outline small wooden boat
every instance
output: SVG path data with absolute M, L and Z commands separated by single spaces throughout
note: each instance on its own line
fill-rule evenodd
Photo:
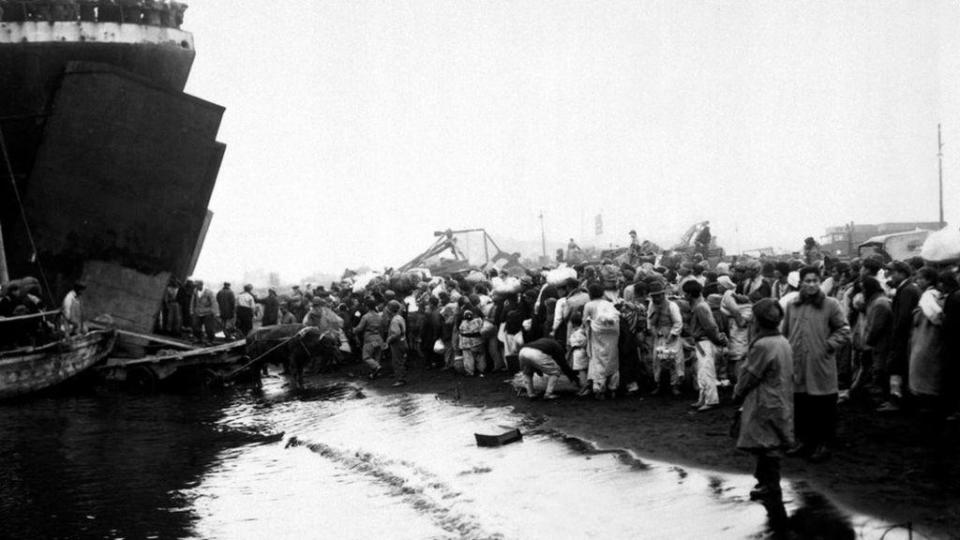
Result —
M 498 435 L 488 435 L 475 433 L 476 442 L 479 447 L 497 447 L 522 440 L 522 435 L 519 429 L 515 429 Z
M 89 368 L 106 357 L 113 348 L 116 335 L 113 330 L 97 330 L 81 335 L 67 337 L 57 341 L 34 347 L 24 347 L 0 352 L 0 400 L 28 394 L 54 386 L 65 381 Z

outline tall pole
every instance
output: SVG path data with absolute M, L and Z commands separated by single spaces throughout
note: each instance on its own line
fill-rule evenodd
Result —
M 9 282 L 9 273 L 6 261 L 5 254 L 2 231 L 2 227 L 0 227 L 0 284 Z
M 544 217 L 541 209 L 539 216 L 541 228 L 541 232 L 542 252 L 544 258 L 547 258 L 545 238 L 544 225 L 543 219 Z
M 939 222 L 941 230 L 945 226 L 943 206 L 943 173 L 942 160 L 943 154 L 942 150 L 943 146 L 941 134 L 941 125 L 938 123 L 938 151 L 939 173 Z

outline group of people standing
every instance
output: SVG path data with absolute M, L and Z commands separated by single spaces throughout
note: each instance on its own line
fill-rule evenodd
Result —
M 494 370 L 521 370 L 524 392 L 529 398 L 556 399 L 559 382 L 566 377 L 581 396 L 601 399 L 642 393 L 681 396 L 690 388 L 698 395 L 692 410 L 704 413 L 718 408 L 722 398 L 741 408 L 738 447 L 756 454 L 758 486 L 751 495 L 763 500 L 779 497 L 779 461 L 784 455 L 802 457 L 814 463 L 829 459 L 837 424 L 839 403 L 846 399 L 877 400 L 880 412 L 893 412 L 909 406 L 941 419 L 956 418 L 957 376 L 948 359 L 956 358 L 960 304 L 955 268 L 935 269 L 918 261 L 894 261 L 884 265 L 878 258 L 840 262 L 819 258 L 784 260 L 747 259 L 710 264 L 696 253 L 688 259 L 634 266 L 610 261 L 575 266 L 563 280 L 546 271 L 538 274 L 489 271 L 479 279 L 462 276 L 392 288 L 387 280 L 360 294 L 367 298 L 356 316 L 365 345 L 364 357 L 374 377 L 381 373 L 380 362 L 373 362 L 383 331 L 383 311 L 392 320 L 408 322 L 406 342 L 420 341 L 409 352 L 423 356 L 426 365 L 477 377 Z
M 805 250 L 805 259 L 767 260 L 762 258 L 710 263 L 699 253 L 633 264 L 608 260 L 535 273 L 521 269 L 474 272 L 442 278 L 396 273 L 355 289 L 347 282 L 277 297 L 275 290 L 258 299 L 248 288 L 234 299 L 227 283 L 217 295 L 195 282 L 185 304 L 175 286 L 168 290 L 169 301 L 204 331 L 212 313 L 226 329 L 235 319 L 238 332 L 248 331 L 254 310 L 263 311 L 262 324 L 299 323 L 321 327 L 339 342 L 341 351 L 361 358 L 371 380 L 383 375 L 385 361 L 391 365 L 396 386 L 407 384 L 408 358 L 421 358 L 423 366 L 481 378 L 491 371 L 521 371 L 521 392 L 531 398 L 558 399 L 557 387 L 565 377 L 581 397 L 604 399 L 642 394 L 678 397 L 696 392 L 692 410 L 703 414 L 719 408 L 722 398 L 741 410 L 737 446 L 756 455 L 758 484 L 751 496 L 765 500 L 780 498 L 779 463 L 784 455 L 804 457 L 814 463 L 829 459 L 838 419 L 838 404 L 844 400 L 875 401 L 879 412 L 894 412 L 910 407 L 942 420 L 957 417 L 958 371 L 949 360 L 960 357 L 960 295 L 955 267 L 936 269 L 917 260 L 883 263 L 875 258 L 838 263 Z

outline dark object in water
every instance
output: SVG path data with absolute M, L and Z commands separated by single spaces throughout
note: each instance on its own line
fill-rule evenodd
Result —
M 515 429 L 498 435 L 487 435 L 475 433 L 476 442 L 479 447 L 497 447 L 522 440 L 522 435 L 519 429 Z

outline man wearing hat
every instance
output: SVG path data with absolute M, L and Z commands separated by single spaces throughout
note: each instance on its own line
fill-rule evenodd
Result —
M 712 240 L 712 234 L 710 228 L 710 221 L 705 221 L 703 226 L 694 239 L 695 252 L 705 257 L 707 256 Z
M 62 309 L 64 326 L 64 330 L 67 335 L 81 334 L 86 333 L 86 329 L 83 319 L 82 304 L 80 298 L 87 285 L 82 281 L 77 281 L 69 292 L 65 296 L 62 305 Z
M 236 297 L 229 282 L 224 282 L 221 290 L 217 293 L 216 298 L 219 309 L 221 323 L 225 336 L 230 337 L 234 335 L 236 331 L 235 321 L 236 313 Z
M 193 324 L 193 330 L 196 339 L 202 343 L 213 343 L 216 328 L 216 322 L 219 312 L 219 308 L 215 296 L 211 290 L 205 287 L 203 280 L 196 280 L 195 285 L 196 289 L 193 298 L 192 311 L 194 315 Z
M 696 280 L 686 281 L 682 288 L 685 300 L 689 303 L 691 311 L 688 327 L 688 331 L 694 342 L 697 361 L 696 367 L 697 373 L 697 386 L 699 390 L 698 401 L 692 405 L 699 413 L 713 409 L 719 405 L 719 398 L 717 388 L 718 384 L 716 366 L 716 360 L 721 348 L 727 346 L 727 338 L 720 330 L 712 312 L 702 296 L 702 286 Z
M 406 324 L 400 313 L 403 306 L 396 300 L 389 300 L 386 305 L 385 313 L 389 321 L 386 343 L 388 345 L 391 355 L 391 361 L 393 366 L 395 381 L 392 386 L 399 387 L 406 384 L 406 354 L 407 350 L 406 333 L 407 333 Z
M 630 244 L 628 249 L 629 263 L 633 265 L 639 264 L 640 257 L 642 256 L 642 246 L 638 239 L 637 233 L 634 229 L 629 232 Z
M 765 280 L 761 274 L 762 265 L 758 260 L 752 259 L 743 263 L 744 273 L 744 279 L 738 284 L 737 293 L 749 297 L 751 301 L 755 303 L 762 298 L 767 298 L 772 296 L 772 292 L 770 284 Z
M 243 292 L 237 296 L 236 312 L 237 322 L 237 328 L 241 335 L 245 336 L 252 330 L 253 326 L 254 311 L 256 307 L 256 299 L 252 292 L 254 287 L 250 284 L 243 285 Z
M 793 423 L 793 366 L 791 345 L 778 330 L 783 316 L 783 311 L 776 299 L 761 299 L 752 307 L 753 321 L 753 342 L 743 364 L 740 377 L 735 388 L 733 400 L 735 404 L 742 404 L 740 415 L 741 422 L 737 440 L 737 447 L 756 456 L 755 476 L 758 482 L 757 487 L 750 492 L 751 499 L 783 504 L 780 483 L 780 462 L 783 449 L 789 448 L 794 442 Z
M 661 389 L 660 379 L 662 370 L 665 366 L 669 372 L 671 390 L 674 396 L 680 396 L 679 388 L 684 372 L 682 349 L 682 343 L 680 337 L 683 327 L 682 315 L 678 304 L 666 298 L 666 288 L 663 280 L 655 279 L 649 282 L 648 287 L 650 302 L 648 309 L 648 327 L 653 337 L 653 376 L 656 387 L 653 392 L 655 396 Z
M 263 306 L 263 314 L 261 322 L 261 326 L 270 326 L 278 324 L 280 311 L 280 303 L 275 289 L 270 288 L 266 297 L 258 301 Z
M 886 267 L 889 286 L 895 290 L 892 305 L 894 319 L 893 324 L 892 347 L 888 365 L 882 366 L 882 372 L 889 376 L 889 387 L 887 387 L 887 400 L 878 408 L 878 412 L 895 412 L 899 410 L 904 389 L 908 387 L 907 374 L 911 333 L 913 329 L 913 311 L 918 306 L 921 294 L 919 287 L 911 281 L 912 267 L 903 261 L 892 261 Z M 886 377 L 882 377 L 882 383 L 886 387 Z

